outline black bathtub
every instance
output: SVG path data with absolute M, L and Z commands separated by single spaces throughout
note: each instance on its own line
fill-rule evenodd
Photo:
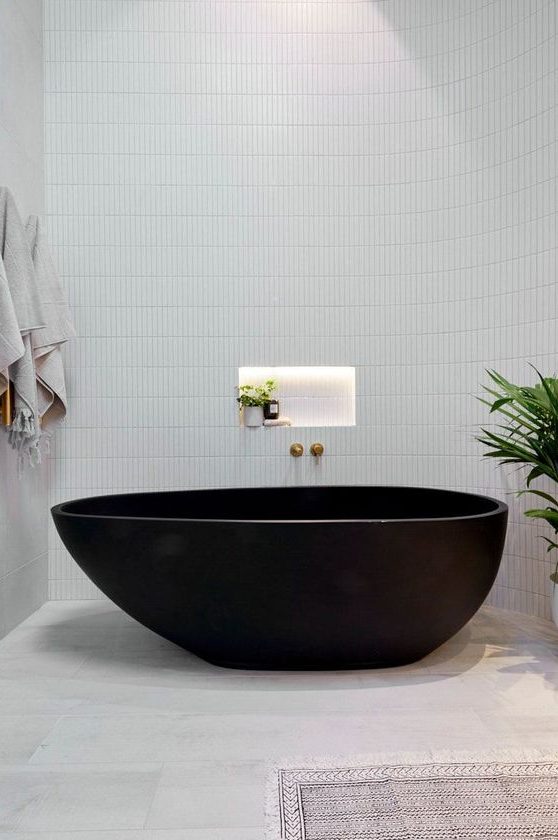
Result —
M 506 531 L 507 505 L 487 497 L 433 489 L 354 486 L 209 490 L 96 497 L 63 503 L 51 509 L 57 530 L 72 556 L 95 584 L 127 613 L 165 638 L 220 666 L 266 669 L 313 669 L 385 667 L 412 662 L 428 654 L 464 626 L 486 598 L 498 570 Z

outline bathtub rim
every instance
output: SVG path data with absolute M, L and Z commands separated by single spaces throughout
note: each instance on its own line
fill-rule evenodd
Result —
M 376 524 L 387 525 L 391 523 L 433 523 L 477 520 L 508 513 L 509 508 L 506 503 L 493 497 L 478 493 L 440 488 L 405 485 L 381 485 L 362 484 L 344 485 L 285 485 L 257 487 L 238 487 L 193 488 L 184 490 L 146 491 L 127 493 L 112 493 L 67 500 L 51 507 L 50 511 L 53 518 L 58 516 L 91 520 L 108 520 L 123 521 L 212 524 L 235 525 L 266 525 L 351 524 Z M 465 496 L 490 502 L 494 505 L 494 509 L 477 514 L 435 517 L 403 517 L 382 519 L 378 518 L 321 518 L 303 519 L 277 518 L 254 519 L 246 518 L 142 516 L 77 512 L 65 509 L 67 506 L 84 502 L 126 497 L 130 498 L 156 494 L 161 496 L 182 493 L 217 493 L 221 491 L 251 491 L 256 492 L 271 489 L 298 490 L 313 490 L 322 488 L 327 489 L 333 488 L 349 490 L 362 488 L 367 489 L 426 490 L 448 495 Z

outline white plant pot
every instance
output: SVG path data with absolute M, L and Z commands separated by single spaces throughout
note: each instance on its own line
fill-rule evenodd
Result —
M 551 602 L 551 614 L 554 622 L 558 627 L 558 584 L 554 584 L 551 580 L 551 590 L 550 594 Z
M 259 406 L 245 406 L 243 409 L 243 422 L 245 427 L 259 427 L 263 425 L 264 416 L 263 415 L 263 407 Z

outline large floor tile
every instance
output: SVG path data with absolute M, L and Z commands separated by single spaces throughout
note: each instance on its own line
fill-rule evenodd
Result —
M 216 667 L 174 646 L 160 650 L 132 651 L 106 649 L 85 658 L 75 676 L 82 680 L 142 686 L 148 685 L 172 688 L 190 688 L 221 690 L 259 688 L 263 690 L 317 688 L 321 690 L 332 690 L 336 688 L 352 688 L 359 683 L 360 672 L 327 672 L 305 673 L 242 671 Z
M 22 715 L 41 716 L 58 716 L 65 713 L 69 713 L 82 702 L 82 697 L 74 697 L 71 690 L 64 690 L 60 680 L 54 680 L 37 678 L 33 680 L 10 679 L 1 676 L 2 669 L 0 664 L 0 716 Z
M 171 830 L 167 829 L 121 830 L 96 831 L 96 830 L 29 832 L 4 832 L 0 830 L 0 840 L 264 840 L 264 833 L 261 827 L 257 828 L 249 828 L 245 827 L 237 829 L 231 827 L 211 828 L 191 828 Z
M 131 829 L 143 827 L 160 778 L 160 767 L 156 765 L 107 767 L 103 765 L 92 766 L 35 768 L 29 767 L 0 771 L 0 830 L 51 831 L 55 832 L 100 829 Z
M 512 747 L 546 749 L 558 741 L 558 632 L 549 624 L 486 607 L 460 634 L 423 661 L 402 668 L 330 673 L 233 671 L 213 666 L 153 635 L 108 602 L 49 603 L 0 643 L 0 760 L 0 840 L 169 840 L 261 840 L 266 762 L 308 756 L 338 756 L 342 762 L 355 754 L 403 753 L 416 750 L 481 752 Z
M 419 749 L 432 742 L 441 743 L 448 739 L 456 746 L 468 746 L 476 739 L 480 742 L 490 740 L 490 733 L 471 709 L 441 713 L 439 709 L 401 713 L 382 710 L 367 714 L 281 714 L 194 715 L 118 717 L 98 716 L 80 717 L 76 715 L 61 718 L 31 758 L 33 764 L 53 763 L 132 762 L 152 761 L 173 762 L 208 759 L 219 760 L 259 760 L 272 759 L 293 753 L 306 754 L 326 753 L 339 754 L 372 751 L 376 749 Z
M 26 763 L 56 724 L 57 716 L 15 715 L 0 715 L 0 765 L 10 765 Z M 2 705 L 2 698 L 0 694 L 0 712 Z
M 506 742 L 511 746 L 522 746 L 534 749 L 547 750 L 545 749 L 555 750 L 558 754 L 558 715 L 556 711 L 550 712 L 525 707 L 514 709 L 502 709 L 498 715 L 488 712 L 480 712 L 479 715 L 495 737 L 501 742 Z
M 153 802 L 147 821 L 148 826 L 156 828 L 179 828 L 228 827 L 235 828 L 258 827 L 263 828 L 264 820 L 265 784 L 249 785 L 223 785 L 193 786 L 182 779 L 179 768 L 171 770 L 166 770 Z
M 12 651 L 0 647 L 0 676 L 22 680 L 34 680 L 39 676 L 63 678 L 74 675 L 85 660 L 87 654 L 82 650 L 74 650 L 50 651 L 38 650 L 31 652 Z
M 125 613 L 108 600 L 49 601 L 29 617 L 22 626 L 31 627 L 40 626 L 55 631 L 66 626 L 70 631 L 76 626 L 93 628 L 120 627 L 132 621 Z
M 148 827 L 160 829 L 197 828 L 263 828 L 264 822 L 265 787 L 267 767 L 265 763 L 208 761 L 165 765 L 146 823 Z

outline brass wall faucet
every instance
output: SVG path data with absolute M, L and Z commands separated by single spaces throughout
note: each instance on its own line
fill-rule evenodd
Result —
M 321 457 L 324 453 L 324 448 L 323 444 L 319 443 L 313 443 L 310 448 L 310 451 L 313 456 L 317 457 Z
M 298 457 L 302 456 L 304 452 L 304 448 L 302 444 L 298 443 L 293 443 L 290 448 L 290 454 L 294 457 Z

